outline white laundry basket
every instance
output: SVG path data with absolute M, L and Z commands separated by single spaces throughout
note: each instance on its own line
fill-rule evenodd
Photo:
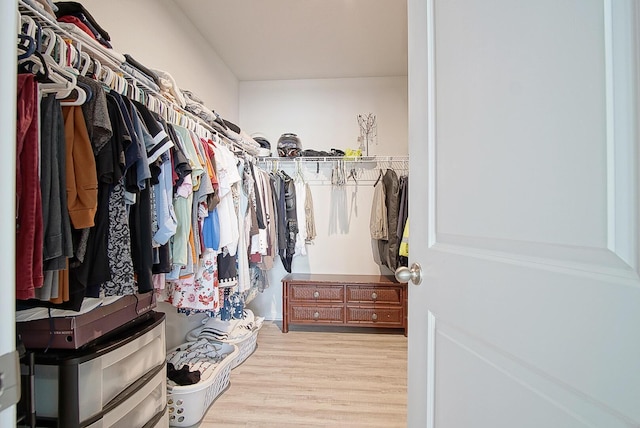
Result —
M 216 343 L 227 344 L 232 344 L 237 346 L 239 351 L 238 354 L 232 363 L 231 368 L 233 369 L 237 367 L 245 361 L 255 350 L 257 346 L 257 341 L 258 333 L 261 327 L 261 323 L 260 326 L 251 332 L 251 334 L 239 340 L 233 341 L 234 340 L 216 342 Z
M 216 398 L 224 392 L 229 385 L 232 364 L 238 356 L 239 352 L 238 347 L 232 344 L 223 344 L 219 352 L 227 355 L 222 361 L 217 364 L 209 378 L 193 385 L 177 386 L 167 385 L 167 404 L 169 415 L 169 425 L 176 427 L 188 427 L 197 424 L 204 416 L 206 412 Z M 176 348 L 182 348 L 188 346 L 189 342 Z

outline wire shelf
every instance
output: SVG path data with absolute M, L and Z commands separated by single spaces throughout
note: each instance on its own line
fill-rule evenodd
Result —
M 329 157 L 297 157 L 293 158 L 281 157 L 266 157 L 258 158 L 258 165 L 265 170 L 275 172 L 282 170 L 292 176 L 301 175 L 304 181 L 317 184 L 336 184 L 336 176 L 341 178 L 337 181 L 342 185 L 356 185 L 362 183 L 373 183 L 377 181 L 383 171 L 387 169 L 392 169 L 399 175 L 407 175 L 409 171 L 409 156 L 373 156 L 355 157 L 331 156 Z

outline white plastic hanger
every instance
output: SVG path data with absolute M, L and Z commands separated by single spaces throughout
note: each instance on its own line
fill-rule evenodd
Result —
M 65 106 L 77 106 L 81 105 L 85 103 L 87 99 L 87 96 L 86 92 L 82 89 L 80 87 L 76 86 L 74 90 L 77 94 L 77 96 L 75 100 L 66 101 L 62 101 L 61 100 L 60 105 Z
M 85 76 L 86 76 L 87 73 L 91 65 L 91 57 L 85 52 L 80 52 L 80 64 L 79 62 L 80 75 Z
M 55 93 L 58 99 L 68 98 L 75 89 L 78 95 L 76 101 L 81 100 L 80 104 L 86 100 L 86 94 L 81 88 L 77 88 L 77 79 L 75 74 L 70 67 L 65 67 L 66 61 L 66 55 L 68 47 L 62 37 L 54 33 L 52 29 L 44 28 L 42 32 L 43 37 L 42 42 L 42 46 L 46 48 L 42 56 L 49 71 L 49 79 L 52 83 L 44 83 L 39 86 L 42 93 Z M 58 56 L 57 60 L 53 58 L 54 53 Z

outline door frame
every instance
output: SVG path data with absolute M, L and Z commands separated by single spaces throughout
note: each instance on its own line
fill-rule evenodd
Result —
M 15 147 L 16 129 L 16 69 L 17 65 L 16 48 L 18 28 L 17 15 L 17 1 L 1 1 L 0 6 L 0 73 L 0 92 L 4 95 L 0 103 L 0 127 L 3 131 L 0 135 L 0 144 L 3 148 L 3 154 L 0 158 L 0 170 L 2 186 L 0 186 L 0 200 L 5 201 L 2 219 L 0 223 L 0 235 L 4 237 L 0 245 L 0 250 L 4 256 L 0 258 L 0 282 L 4 297 L 0 301 L 0 325 L 3 329 L 3 333 L 0 337 L 0 356 L 15 351 L 15 239 L 16 151 Z M 14 426 L 16 422 L 16 406 L 14 405 L 0 412 L 0 426 Z

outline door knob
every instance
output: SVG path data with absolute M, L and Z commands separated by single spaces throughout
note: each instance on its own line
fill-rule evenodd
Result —
M 419 285 L 422 280 L 422 270 L 420 264 L 416 263 L 413 263 L 410 268 L 402 266 L 396 269 L 395 273 L 395 277 L 399 282 L 406 283 L 411 280 L 414 285 Z

